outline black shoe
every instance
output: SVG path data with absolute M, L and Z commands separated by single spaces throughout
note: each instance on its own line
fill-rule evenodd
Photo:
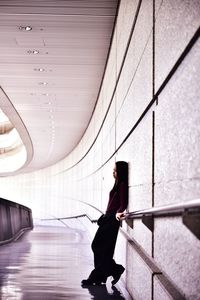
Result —
M 90 279 L 85 279 L 81 281 L 81 284 L 84 286 L 99 285 L 101 285 L 101 281 L 99 280 L 94 281 Z
M 94 282 L 90 279 L 85 279 L 81 281 L 81 284 L 87 286 L 93 285 Z
M 120 265 L 118 268 L 118 269 L 113 276 L 113 281 L 111 282 L 113 286 L 114 285 L 119 281 L 119 280 L 121 276 L 125 269 L 124 267 Z

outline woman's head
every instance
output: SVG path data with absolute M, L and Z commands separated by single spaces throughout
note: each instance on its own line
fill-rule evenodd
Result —
M 113 175 L 115 178 L 116 179 L 120 182 L 122 181 L 128 183 L 128 163 L 124 161 L 119 161 L 115 163 L 115 167 L 113 171 Z

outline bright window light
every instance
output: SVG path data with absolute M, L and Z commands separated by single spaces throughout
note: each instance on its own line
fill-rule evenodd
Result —
M 13 126 L 6 115 L 4 114 L 2 110 L 0 110 L 0 174 L 2 173 L 13 172 L 19 169 L 23 166 L 26 161 L 27 157 L 27 154 L 26 149 L 22 141 L 18 132 Z
M 9 122 L 9 120 L 6 115 L 5 115 L 1 109 L 0 110 L 0 123 Z

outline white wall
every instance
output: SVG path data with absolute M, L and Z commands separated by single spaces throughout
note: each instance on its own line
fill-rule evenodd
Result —
M 26 205 L 32 208 L 34 217 L 69 216 L 85 211 L 95 218 L 99 215 L 93 209 L 81 204 L 77 200 L 85 201 L 104 211 L 108 200 L 108 193 L 113 184 L 112 171 L 115 160 L 126 160 L 129 164 L 129 211 L 167 204 L 191 200 L 200 197 L 200 109 L 199 94 L 200 44 L 198 40 L 194 41 L 167 82 L 165 80 L 199 27 L 200 7 L 199 1 L 149 0 L 138 1 L 134 0 L 122 0 L 120 6 L 112 47 L 103 84 L 95 112 L 87 131 L 76 149 L 64 160 L 52 167 L 35 173 L 0 180 L 1 196 Z M 124 228 L 154 260 L 187 299 L 198 299 L 200 292 L 200 241 L 183 225 L 180 217 L 156 219 L 153 233 L 138 220 L 134 222 L 134 229 L 128 228 L 124 223 Z M 134 299 L 172 299 L 152 272 L 134 249 L 126 241 L 123 237 L 119 236 L 116 252 L 116 258 L 125 264 L 127 271 L 124 277 L 128 288 Z M 148 107 L 156 92 L 159 98 Z

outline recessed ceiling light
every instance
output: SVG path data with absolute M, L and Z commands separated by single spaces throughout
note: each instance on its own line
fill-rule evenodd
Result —
M 39 82 L 39 85 L 47 85 L 49 83 L 45 82 Z
M 27 53 L 30 54 L 39 54 L 39 50 L 28 50 Z
M 31 31 L 32 29 L 32 27 L 30 26 L 26 26 L 25 29 L 27 31 Z
M 32 27 L 30 26 L 19 26 L 19 28 L 18 26 L 19 30 L 24 31 L 31 31 L 32 29 Z
M 44 72 L 45 70 L 46 69 L 40 68 L 34 68 L 34 71 Z

